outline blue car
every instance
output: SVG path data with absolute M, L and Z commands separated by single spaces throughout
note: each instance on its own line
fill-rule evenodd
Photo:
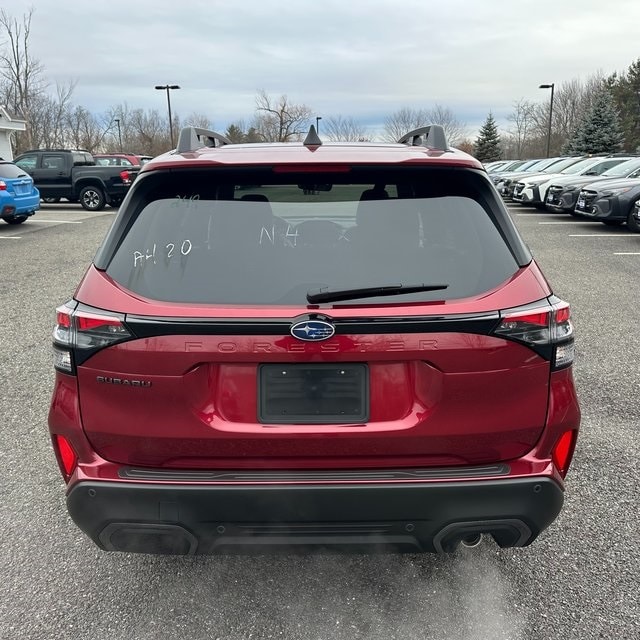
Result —
M 0 161 L 0 218 L 9 224 L 21 224 L 37 211 L 40 207 L 40 193 L 34 185 L 33 179 L 23 170 L 11 162 Z

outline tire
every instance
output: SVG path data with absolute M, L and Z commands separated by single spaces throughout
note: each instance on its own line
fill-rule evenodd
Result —
M 92 211 L 98 211 L 104 209 L 106 202 L 106 198 L 104 193 L 100 187 L 92 186 L 87 186 L 80 191 L 79 198 L 80 204 L 85 210 Z
M 623 224 L 624 220 L 601 220 L 601 222 L 607 226 L 613 227 L 617 227 Z
M 16 225 L 24 223 L 27 220 L 28 216 L 8 216 L 2 218 L 5 222 L 11 225 Z
M 640 222 L 634 218 L 633 214 L 634 210 L 634 206 L 628 214 L 627 221 L 627 226 L 629 230 L 634 233 L 640 233 Z
M 46 197 L 41 199 L 46 203 L 48 204 L 52 204 L 59 203 L 61 199 L 58 197 Z

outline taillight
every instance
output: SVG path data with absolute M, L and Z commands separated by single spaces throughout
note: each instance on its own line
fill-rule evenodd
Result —
M 131 182 L 129 171 L 125 170 L 124 170 L 120 172 L 120 176 L 123 182 L 123 183 L 128 184 Z
M 546 304 L 542 307 L 526 307 L 518 309 L 511 309 L 503 312 L 501 321 L 494 333 L 503 337 L 525 343 L 533 347 L 538 347 L 536 351 L 551 360 L 554 369 L 560 369 L 571 365 L 574 359 L 574 350 L 573 327 L 570 317 L 570 306 L 565 302 L 558 300 L 552 304 Z
M 61 470 L 66 480 L 69 480 L 77 465 L 78 458 L 75 451 L 67 439 L 61 435 L 55 434 L 53 437 L 53 442 L 54 448 L 59 464 Z
M 81 306 L 74 308 L 64 305 L 55 310 L 57 319 L 53 334 L 54 368 L 67 373 L 75 373 L 75 365 L 74 360 L 79 357 L 83 358 L 100 349 L 132 337 L 132 335 L 123 323 L 123 316 L 119 314 L 112 314 L 101 311 L 94 311 L 87 307 Z
M 7 186 L 5 182 L 1 180 L 0 181 L 0 190 L 4 191 L 7 190 Z
M 556 443 L 552 451 L 552 459 L 556 467 L 563 478 L 565 477 L 569 468 L 575 447 L 577 438 L 577 431 L 571 430 L 563 433 Z

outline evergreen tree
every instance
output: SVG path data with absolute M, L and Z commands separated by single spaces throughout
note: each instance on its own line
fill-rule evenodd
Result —
M 630 151 L 640 151 L 640 58 L 630 65 L 626 73 L 620 76 L 616 74 L 610 77 L 610 85 L 615 107 L 620 117 L 620 122 L 624 136 L 626 149 Z
M 233 143 L 241 143 L 245 142 L 246 137 L 241 127 L 235 123 L 231 123 L 228 127 L 224 135 Z
M 624 137 L 620 124 L 619 117 L 614 106 L 613 99 L 610 91 L 605 89 L 596 98 L 591 109 L 585 114 L 576 131 L 569 141 L 565 148 L 568 152 L 579 154 L 610 153 L 616 152 L 622 148 Z
M 501 159 L 502 155 L 499 136 L 496 123 L 490 111 L 486 120 L 479 133 L 474 145 L 474 154 L 476 158 L 482 162 L 489 162 Z

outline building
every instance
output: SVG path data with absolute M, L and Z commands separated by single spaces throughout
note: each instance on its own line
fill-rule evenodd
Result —
M 13 158 L 11 139 L 11 134 L 17 132 L 26 131 L 26 121 L 11 117 L 5 106 L 0 105 L 0 158 L 7 160 L 12 160 Z

